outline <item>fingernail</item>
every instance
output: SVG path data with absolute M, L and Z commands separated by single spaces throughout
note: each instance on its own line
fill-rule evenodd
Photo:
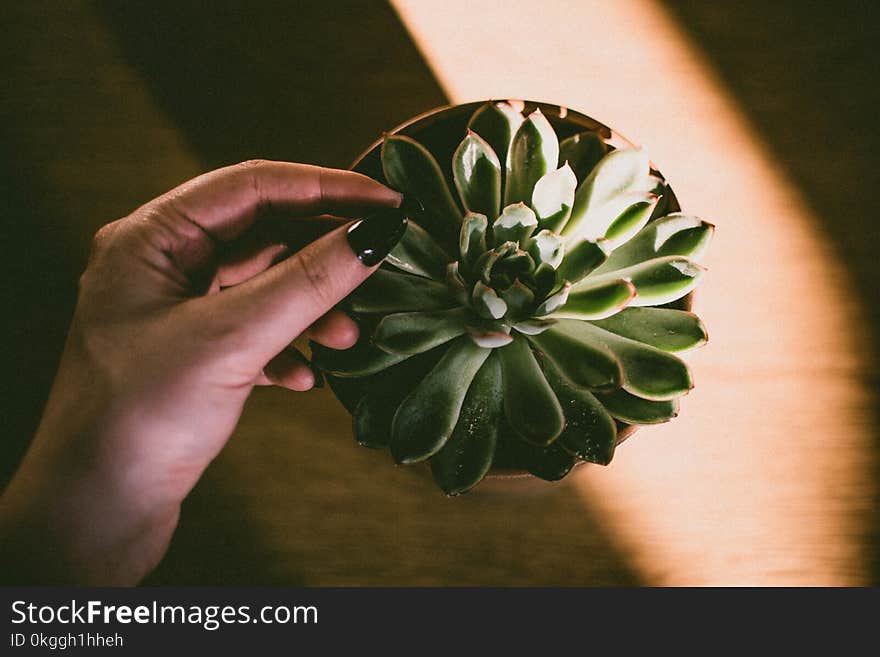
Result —
M 350 245 L 355 254 L 364 265 L 370 267 L 380 263 L 400 240 L 404 233 L 407 225 L 405 213 L 399 209 L 383 209 L 365 217 L 350 227 L 347 233 L 347 238 Z

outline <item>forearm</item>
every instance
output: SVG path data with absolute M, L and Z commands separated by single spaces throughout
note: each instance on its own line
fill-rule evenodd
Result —
M 158 504 L 138 496 L 113 473 L 96 463 L 91 469 L 75 458 L 65 458 L 61 451 L 46 449 L 38 434 L 32 450 L 0 499 L 0 578 L 3 584 L 61 584 L 126 585 L 137 584 L 158 562 L 165 551 L 178 519 L 179 505 L 172 503 Z

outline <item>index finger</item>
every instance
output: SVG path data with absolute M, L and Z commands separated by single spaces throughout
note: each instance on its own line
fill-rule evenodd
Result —
M 253 160 L 211 171 L 183 184 L 159 197 L 145 207 L 164 215 L 177 215 L 202 229 L 207 235 L 218 241 L 228 241 L 236 238 L 251 226 L 261 208 L 270 207 L 284 208 L 294 214 L 309 215 L 328 213 L 346 216 L 347 212 L 371 206 L 399 206 L 401 195 L 366 176 L 354 172 L 298 163 L 261 160 Z

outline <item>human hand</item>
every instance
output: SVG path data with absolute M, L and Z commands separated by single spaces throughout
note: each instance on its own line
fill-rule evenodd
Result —
M 360 174 L 291 163 L 255 161 L 217 170 L 192 180 L 101 229 L 96 236 L 58 373 L 37 434 L 16 476 L 0 500 L 0 567 L 14 567 L 13 577 L 23 581 L 128 584 L 139 582 L 163 557 L 178 519 L 180 503 L 227 441 L 255 384 L 277 384 L 297 391 L 310 389 L 317 381 L 305 358 L 289 345 L 301 333 L 331 348 L 349 348 L 357 339 L 357 324 L 333 307 L 370 274 L 402 234 L 406 224 L 400 212 L 383 212 L 347 228 L 322 213 L 362 217 L 365 210 L 399 206 L 401 195 Z M 328 233 L 286 258 L 296 246 L 330 229 Z

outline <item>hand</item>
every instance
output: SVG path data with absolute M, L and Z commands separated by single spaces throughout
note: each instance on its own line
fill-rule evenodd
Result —
M 369 275 L 406 228 L 399 212 L 386 212 L 348 228 L 321 213 L 357 217 L 370 208 L 399 206 L 399 194 L 360 174 L 298 164 L 258 161 L 220 169 L 190 181 L 101 229 L 96 235 L 57 377 L 35 439 L 13 481 L 0 499 L 1 568 L 21 581 L 127 584 L 139 582 L 163 557 L 178 519 L 180 504 L 231 434 L 254 385 L 274 384 L 305 391 L 317 382 L 307 360 L 289 344 L 302 333 L 331 348 L 348 348 L 357 340 L 357 325 L 333 307 Z M 295 243 L 331 231 L 287 258 Z

